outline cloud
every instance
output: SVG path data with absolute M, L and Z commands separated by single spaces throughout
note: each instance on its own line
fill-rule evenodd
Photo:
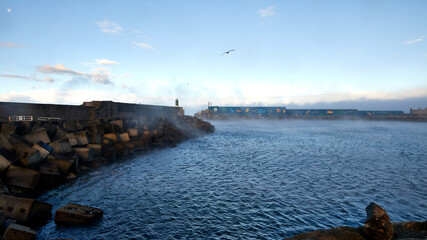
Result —
M 20 48 L 23 46 L 21 45 L 16 43 L 8 42 L 0 42 L 0 47 L 13 48 Z
M 146 43 L 138 42 L 134 41 L 134 45 L 141 48 L 145 48 L 147 49 L 154 50 L 154 48 L 150 45 Z
M 7 11 L 9 13 L 11 13 L 12 9 L 11 11 L 11 8 L 8 8 Z
M 275 14 L 275 6 L 270 6 L 268 7 L 263 9 L 259 9 L 258 12 L 258 13 L 262 18 L 274 16 Z
M 97 59 L 95 60 L 97 64 L 102 65 L 115 65 L 119 64 L 119 62 L 105 59 Z
M 114 34 L 118 34 L 122 31 L 122 27 L 118 24 L 113 22 L 107 21 L 105 21 L 99 22 L 98 21 L 96 22 L 100 28 L 101 31 L 105 33 Z
M 409 40 L 405 42 L 405 45 L 409 45 L 414 44 L 418 42 L 420 42 L 424 39 L 422 38 L 416 38 L 418 39 Z
M 41 66 L 38 67 L 38 72 L 49 74 L 57 74 L 61 75 L 61 74 L 73 76 L 81 78 L 84 80 L 90 79 L 91 81 L 95 83 L 108 84 L 112 84 L 112 83 L 109 79 L 109 70 L 105 68 L 97 68 L 93 69 L 92 73 L 89 73 L 79 72 L 65 67 L 63 64 L 59 63 L 54 66 L 52 66 L 48 64 Z
M 47 82 L 51 83 L 55 81 L 54 80 L 48 77 L 46 77 L 43 79 L 38 78 L 34 77 L 27 76 L 13 75 L 0 74 L 0 77 L 7 78 L 11 78 L 27 80 L 39 82 Z

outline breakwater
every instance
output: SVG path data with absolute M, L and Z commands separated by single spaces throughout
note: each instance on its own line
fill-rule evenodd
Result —
M 214 131 L 214 127 L 209 123 L 193 117 L 184 115 L 182 108 L 100 101 L 86 102 L 80 106 L 44 104 L 9 103 L 0 103 L 1 132 L 0 137 L 0 226 L 4 226 L 4 220 L 29 226 L 49 217 L 52 206 L 27 198 L 38 195 L 43 190 L 58 186 L 67 180 L 72 180 L 86 169 L 96 167 L 115 160 L 133 157 L 150 149 L 165 147 L 174 147 L 179 143 L 191 138 L 195 138 Z M 33 236 L 31 230 L 19 225 L 6 224 L 11 227 L 7 229 L 5 235 Z
M 288 109 L 285 107 L 272 107 L 260 106 L 256 107 L 238 106 L 233 107 L 223 106 L 209 106 L 208 109 L 201 111 L 196 114 L 199 117 L 206 119 L 234 119 L 238 118 L 261 119 L 265 118 L 276 119 L 326 119 L 330 120 L 339 119 L 354 119 L 377 120 L 390 120 L 413 121 L 427 121 L 427 115 L 425 110 L 410 110 L 410 114 L 406 114 L 402 111 L 363 111 L 356 109 Z

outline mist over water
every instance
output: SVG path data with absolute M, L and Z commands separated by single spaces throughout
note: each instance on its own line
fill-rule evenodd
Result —
M 365 208 L 372 200 L 387 210 L 392 221 L 426 221 L 427 208 L 427 123 L 351 121 L 275 120 L 247 121 L 237 122 L 219 121 L 213 122 L 217 131 L 212 135 L 188 141 L 175 148 L 155 150 L 134 159 L 113 163 L 96 169 L 72 182 L 45 194 L 39 198 L 54 205 L 54 210 L 71 202 L 100 208 L 104 210 L 104 217 L 98 224 L 88 227 L 69 228 L 57 227 L 52 221 L 39 230 L 39 238 L 111 239 L 281 239 L 301 232 L 344 225 L 356 227 L 364 222 L 366 216 Z

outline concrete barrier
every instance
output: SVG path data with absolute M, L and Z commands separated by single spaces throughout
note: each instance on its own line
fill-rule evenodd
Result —
M 9 185 L 16 187 L 18 187 L 30 190 L 36 190 L 40 177 L 40 173 L 34 170 L 19 167 L 15 166 L 11 165 L 13 166 L 10 166 L 7 172 L 4 182 Z
M 59 208 L 55 213 L 54 221 L 56 225 L 65 226 L 69 226 L 88 225 L 92 224 L 100 220 L 103 214 L 103 212 L 101 209 L 74 204 L 69 204 L 69 205 Z
M 36 240 L 37 232 L 28 227 L 25 226 L 12 223 L 12 224 L 9 225 L 6 231 L 3 236 L 4 239 L 7 240 Z
M 50 204 L 39 201 L 33 199 L 21 198 L 4 195 L 0 197 L 0 208 L 4 213 L 6 217 L 10 218 L 26 223 L 32 223 L 50 218 L 51 216 L 52 205 Z

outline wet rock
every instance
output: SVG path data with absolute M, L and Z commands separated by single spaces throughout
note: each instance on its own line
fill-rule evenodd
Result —
M 393 235 L 393 226 L 390 221 L 389 217 L 386 211 L 378 205 L 372 202 L 366 207 L 367 218 L 364 224 L 364 232 L 368 237 L 369 239 L 378 240 L 388 240 L 392 239 Z
M 37 232 L 36 232 L 30 228 L 22 225 L 14 224 L 10 224 L 7 229 L 4 235 L 3 234 L 4 239 L 9 240 L 35 240 L 37 235 Z
M 76 204 L 70 204 L 60 208 L 55 213 L 54 221 L 56 225 L 65 226 L 90 225 L 94 223 L 101 219 L 103 212 L 101 209 L 94 208 Z
M 4 182 L 9 185 L 26 189 L 31 190 L 35 190 L 38 184 L 40 177 L 40 173 L 36 171 L 30 169 L 18 167 L 14 165 L 10 166 L 7 172 Z
M 355 228 L 349 227 L 340 227 L 331 229 L 323 230 L 319 230 L 306 233 L 299 234 L 291 238 L 288 238 L 288 240 L 365 240 L 365 239 L 362 233 Z
M 39 201 L 33 199 L 21 198 L 4 195 L 0 197 L 0 208 L 4 213 L 6 217 L 14 219 L 24 223 L 33 223 L 45 220 L 51 217 L 52 205 Z

